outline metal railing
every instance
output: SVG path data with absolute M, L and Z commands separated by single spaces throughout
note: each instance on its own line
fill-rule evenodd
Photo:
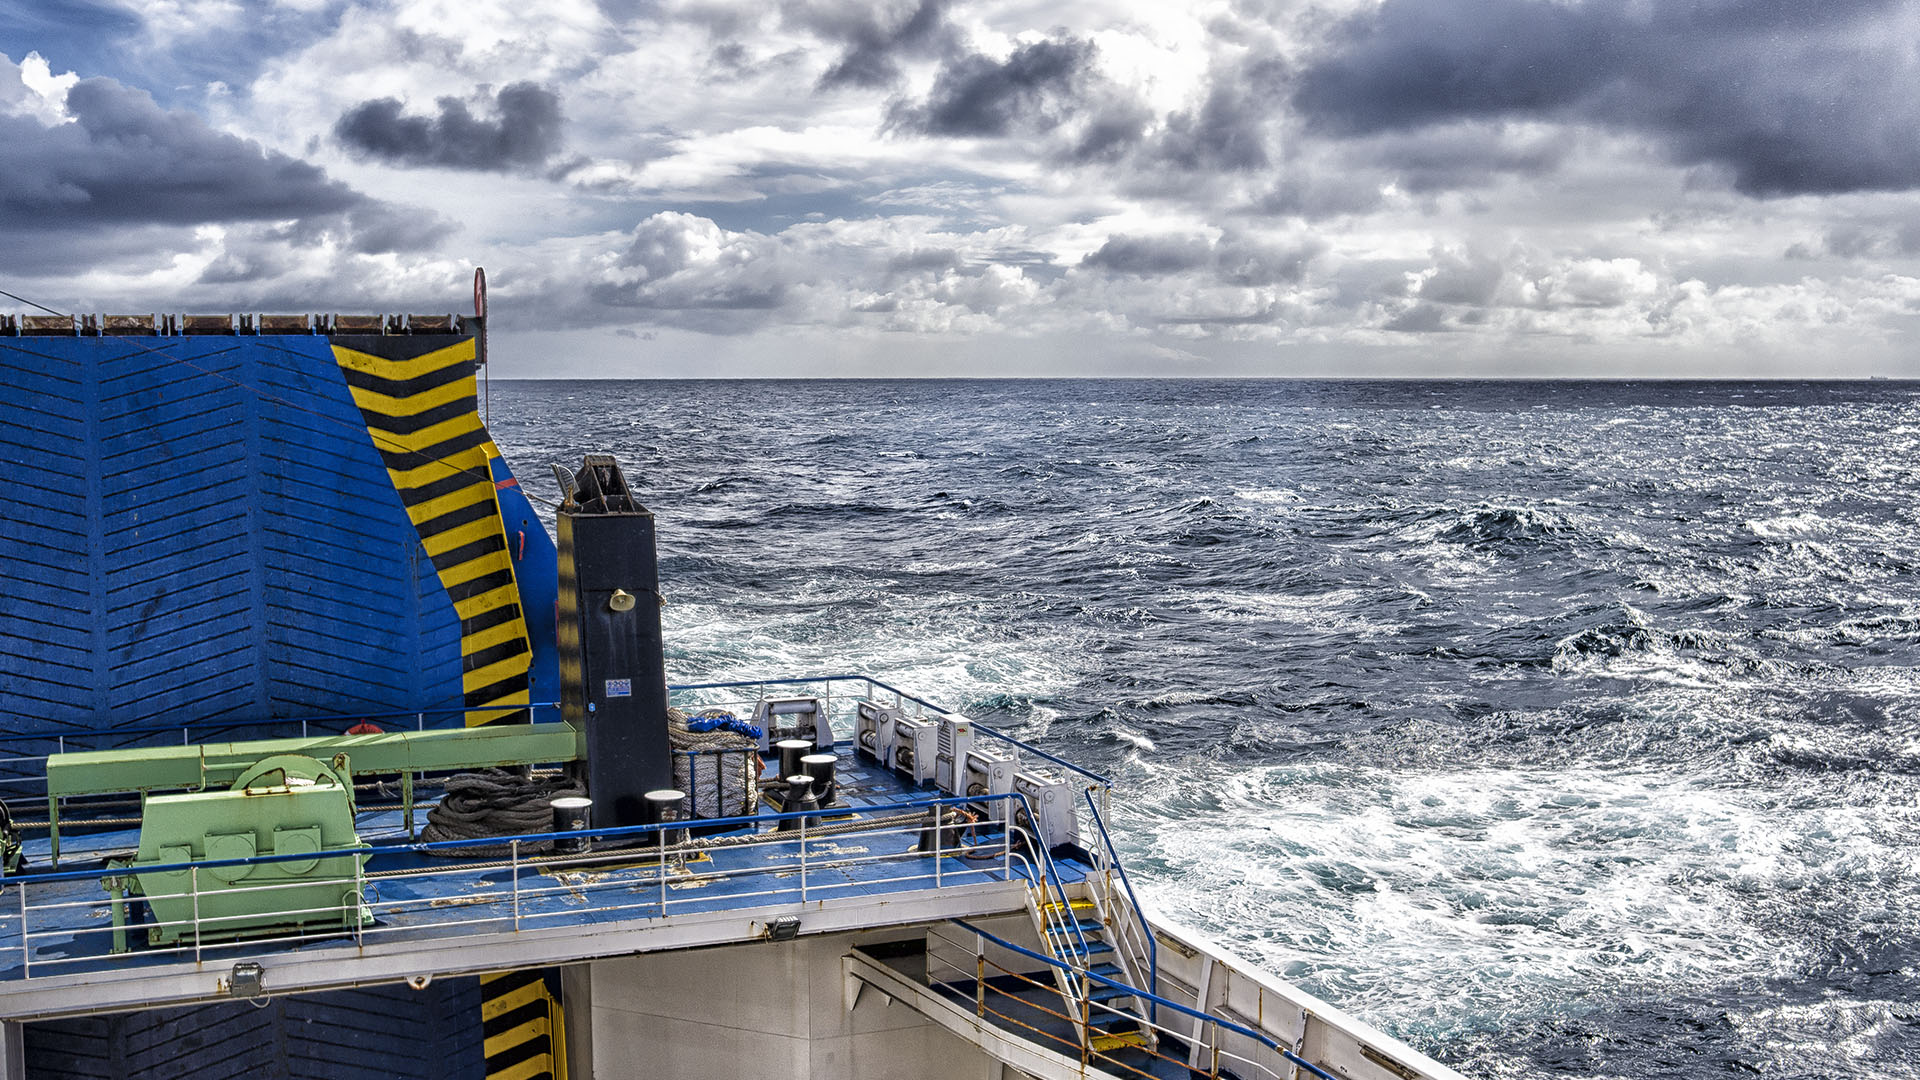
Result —
M 1217 1032 L 1233 1032 L 1271 1051 L 1290 1064 L 1322 1080 L 1342 1080 L 1259 1030 L 1210 1014 L 1088 970 L 1078 968 L 1006 940 L 959 918 L 949 922 L 974 935 L 975 970 L 969 972 L 942 959 L 940 963 L 974 981 L 976 1009 L 982 1017 L 990 1014 L 1005 1023 L 1041 1036 L 1033 1041 L 1052 1050 L 1063 1043 L 1085 1063 L 1100 1060 L 1103 1068 L 1116 1068 L 1143 1077 L 1152 1076 L 1148 1069 L 1122 1059 L 1120 1053 L 1130 1051 L 1190 1069 L 1189 1061 L 1166 1056 L 1157 1046 L 1134 1046 L 1122 1049 L 1094 1049 L 1091 1037 L 1078 1042 L 1009 1014 L 988 1008 L 991 993 L 1012 999 L 1014 995 L 992 986 L 986 972 L 989 967 L 1005 978 L 1051 992 L 1053 986 L 1033 979 L 1030 972 L 1016 972 L 987 958 L 981 942 L 989 942 L 1024 958 L 1067 971 L 1072 978 L 1111 987 L 1130 997 L 1202 1022 L 1198 1028 L 1180 1032 L 1085 995 L 1075 1004 L 1079 1017 L 1040 1008 L 1040 1013 L 1068 1022 L 1070 1032 L 1077 1021 L 1082 1030 L 1094 1031 L 1096 1011 L 1185 1044 L 1211 1028 L 1214 1033 L 1204 1039 L 1210 1058 L 1209 1068 L 1197 1071 L 1217 1080 L 1229 1064 L 1238 1075 L 1247 1076 L 1249 1069 L 1273 1080 L 1291 1080 L 1255 1059 L 1224 1049 Z M 963 950 L 968 945 L 931 930 L 930 936 Z M 935 951 L 929 950 L 929 983 L 939 986 L 931 972 Z M 1033 1008 L 1033 1003 L 1024 1001 L 1020 1004 Z
M 159 735 L 178 736 L 183 745 L 212 738 L 226 739 L 238 734 L 247 739 L 310 736 L 316 728 L 328 735 L 360 722 L 403 723 L 424 731 L 431 717 L 441 722 L 473 712 L 499 712 L 500 706 L 474 708 L 448 707 L 423 710 L 349 714 L 316 714 L 312 716 L 250 720 L 212 720 L 176 725 L 140 725 L 95 731 L 79 730 L 55 734 L 14 736 L 3 740 L 9 744 L 39 743 L 49 746 L 49 753 L 63 753 L 73 749 L 115 749 Z M 859 692 L 840 695 L 840 701 L 876 700 L 876 692 L 887 694 L 901 707 L 911 704 L 924 716 L 927 712 L 950 716 L 952 711 L 871 676 L 856 674 L 829 675 L 668 685 L 669 694 L 694 694 L 710 690 L 755 690 L 752 698 L 730 702 L 698 702 L 703 705 L 756 703 L 765 698 L 767 688 L 824 685 L 823 702 L 831 712 L 835 683 L 860 684 Z M 975 730 L 1104 787 L 1110 786 L 1109 779 L 987 725 L 974 721 Z M 20 772 L 24 775 L 0 776 L 0 785 L 43 784 L 42 775 L 25 775 L 33 762 L 44 766 L 46 754 L 0 756 L 0 773 Z M 523 707 L 537 717 L 557 711 L 558 702 L 538 702 Z
M 1039 846 L 1019 828 L 964 839 L 968 824 L 948 812 L 982 800 L 942 797 L 890 804 L 850 814 L 833 809 L 348 850 L 25 875 L 0 879 L 0 895 L 12 890 L 14 904 L 0 903 L 0 936 L 20 965 L 0 977 L 26 979 L 86 970 L 129 959 L 115 954 L 125 932 L 146 932 L 178 941 L 139 948 L 130 959 L 143 963 L 154 957 L 203 962 L 210 953 L 225 957 L 336 939 L 359 947 L 415 937 L 442 939 L 447 931 L 501 932 L 577 923 L 587 914 L 636 919 L 850 897 L 881 889 L 900 892 L 988 881 L 1047 881 L 1064 896 L 1057 874 L 1028 857 Z M 75 897 L 74 884 L 167 873 L 184 874 L 183 888 L 133 898 L 191 910 L 187 917 L 134 923 L 116 910 L 112 924 L 99 925 L 101 908 L 128 902 L 98 893 Z M 215 888 L 219 871 L 319 859 L 344 868 L 330 875 Z M 333 890 L 338 900 L 318 907 L 309 900 L 280 908 L 257 902 L 278 892 Z M 476 850 L 472 857 L 447 865 L 391 866 L 405 855 L 447 855 Z M 536 846 L 585 838 L 596 848 L 582 855 L 535 853 Z M 792 831 L 730 832 L 676 841 L 684 829 L 775 827 L 790 822 Z M 316 925 L 232 941 L 226 935 L 264 923 Z M 381 897 L 381 882 L 405 879 L 414 896 Z M 223 913 L 218 906 L 239 896 L 248 904 L 244 914 Z M 727 857 L 740 850 L 759 856 L 750 860 Z M 347 873 L 344 865 L 365 858 L 366 864 Z
M 819 688 L 820 707 L 830 725 L 835 718 L 837 701 L 846 732 L 852 733 L 852 716 L 859 701 L 874 702 L 876 691 L 892 696 L 894 706 L 912 705 L 939 715 L 955 715 L 931 702 L 867 675 L 850 674 L 669 685 L 670 698 L 682 707 L 744 712 L 747 720 L 768 697 L 768 688 Z M 1044 844 L 1032 846 L 1045 877 L 1033 883 L 1044 892 L 1050 888 L 1058 906 L 1054 910 L 1063 945 L 1071 949 L 1076 958 L 1084 959 L 1089 946 L 1083 931 L 1072 914 L 1055 860 Z M 1105 777 L 1065 761 L 1016 738 L 969 719 L 975 731 L 1010 744 L 1024 754 L 1030 754 L 1060 766 L 1090 782 L 1087 790 L 1090 807 L 1092 790 L 1107 791 L 1109 783 Z M 1032 819 L 1032 806 L 1024 796 L 1017 792 L 1010 795 L 968 796 L 963 800 L 971 804 L 1006 799 L 1009 807 L 1017 805 Z M 835 694 L 836 684 L 854 683 L 853 692 Z M 853 742 L 835 731 L 836 742 Z M 701 700 L 684 700 L 690 696 L 701 696 Z M 1010 824 L 1016 815 L 1006 815 Z M 737 694 L 750 689 L 751 695 Z
M 840 683 L 857 683 L 864 687 L 864 691 L 851 695 L 841 695 L 841 701 L 877 701 L 875 690 L 892 696 L 894 705 L 902 707 L 910 703 L 922 711 L 913 715 L 925 715 L 925 710 L 942 715 L 953 715 L 952 711 L 870 676 L 858 674 L 832 674 L 790 678 L 668 685 L 669 694 L 693 694 L 710 690 L 755 690 L 751 698 L 737 698 L 732 701 L 698 701 L 699 706 L 710 707 L 764 700 L 767 688 L 821 685 L 826 689 L 821 695 L 823 706 L 831 713 L 834 685 Z M 1110 786 L 1110 779 L 1086 769 L 976 720 L 971 722 L 975 730 L 1105 787 Z
M 1134 891 L 1124 865 L 1119 858 L 1101 813 L 1093 798 L 1093 792 L 1087 791 L 1085 799 L 1094 825 L 1102 842 L 1102 847 L 1095 850 L 1097 865 L 1104 871 L 1117 871 L 1125 894 L 1125 902 L 1133 916 L 1132 920 L 1116 918 L 1113 927 L 1117 939 L 1124 940 L 1137 928 L 1138 939 L 1127 943 L 1136 956 L 1144 954 L 1148 967 L 1148 989 L 1153 995 L 1159 992 L 1157 941 Z M 1150 1003 L 1150 1019 L 1157 1019 L 1157 1005 Z

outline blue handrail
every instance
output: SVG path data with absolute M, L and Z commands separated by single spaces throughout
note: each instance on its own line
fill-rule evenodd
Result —
M 1149 988 L 1154 994 L 1158 991 L 1157 970 L 1157 940 L 1145 918 L 1143 910 L 1134 891 L 1124 866 L 1118 856 L 1099 810 L 1092 797 L 1092 792 L 1084 793 L 1095 824 L 1099 831 L 1112 866 L 1119 870 L 1122 883 L 1141 929 L 1148 948 L 1149 970 Z M 1157 1014 L 1150 1014 L 1150 1019 L 1157 1019 Z
M 89 879 L 133 873 L 167 872 L 317 859 L 374 858 L 401 852 L 435 852 L 463 848 L 504 846 L 516 841 L 528 843 L 585 837 L 600 839 L 634 837 L 697 826 L 745 826 L 802 817 L 819 818 L 822 811 L 795 811 L 726 818 L 692 819 L 644 825 L 599 827 L 570 832 L 547 832 L 326 850 L 316 853 L 299 853 L 218 860 L 200 860 L 163 865 L 49 872 L 0 877 L 0 886 L 27 885 Z M 970 805 L 984 801 L 1024 799 L 1018 792 L 1003 795 L 935 798 L 877 805 L 869 809 L 878 812 Z M 530 854 L 526 858 L 546 858 Z M 457 864 L 446 869 L 458 870 Z
M 1051 853 L 1037 834 L 1029 833 L 1033 840 L 1033 846 L 1039 854 L 1042 867 L 1055 892 L 1062 914 L 1062 924 L 1069 928 L 1077 948 L 1077 956 L 1084 961 L 1089 955 L 1089 947 L 1078 920 L 1073 914 L 1071 902 L 1066 894 Z M 1017 799 L 1027 816 L 1029 822 L 1037 823 L 1031 804 L 1024 793 L 1013 792 L 1006 795 L 985 797 L 989 799 Z
M 1058 967 L 1174 1011 L 1218 1026 L 1250 1038 L 1283 1056 L 1287 1060 L 1311 1072 L 1322 1080 L 1341 1080 L 1313 1063 L 1287 1049 L 1263 1033 L 1228 1020 L 1222 1019 L 1085 969 L 1077 969 L 1054 958 L 1045 956 L 1008 941 L 958 918 L 948 920 L 968 931 L 1018 954 Z

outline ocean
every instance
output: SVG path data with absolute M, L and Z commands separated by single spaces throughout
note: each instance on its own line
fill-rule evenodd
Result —
M 530 493 L 557 497 L 546 463 L 611 450 L 659 521 L 670 680 L 684 682 L 842 672 L 868 672 L 1115 777 L 1116 835 L 1147 903 L 1474 1076 L 1920 1078 L 1920 465 L 1920 384 L 1897 382 L 1064 381 L 495 382 L 488 390 L 491 427 Z

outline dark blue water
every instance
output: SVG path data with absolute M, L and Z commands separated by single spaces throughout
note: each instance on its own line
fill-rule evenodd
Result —
M 680 681 L 868 670 L 1116 776 L 1124 849 L 1153 907 L 1254 956 L 1313 991 L 1476 1075 L 1920 1077 L 1920 514 L 1920 385 L 1903 383 L 1046 382 L 495 383 L 492 428 L 529 488 L 553 496 L 544 463 L 603 448 L 618 453 L 662 523 L 670 677 Z

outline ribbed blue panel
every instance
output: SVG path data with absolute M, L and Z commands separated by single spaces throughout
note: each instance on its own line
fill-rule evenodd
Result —
M 324 337 L 0 338 L 0 520 L 0 751 L 45 753 L 42 736 L 68 734 L 70 749 L 136 742 L 130 729 L 231 722 L 220 738 L 286 733 L 275 719 L 457 708 L 461 702 L 459 621 L 392 486 Z M 108 731 L 115 739 L 77 739 L 79 733 Z
M 484 1080 L 479 991 L 476 978 L 437 979 L 421 992 L 395 986 L 275 998 L 264 1008 L 236 1002 L 26 1024 L 24 1061 L 31 1080 L 262 1080 L 266 1078 L 334 1078 L 346 1080 Z

